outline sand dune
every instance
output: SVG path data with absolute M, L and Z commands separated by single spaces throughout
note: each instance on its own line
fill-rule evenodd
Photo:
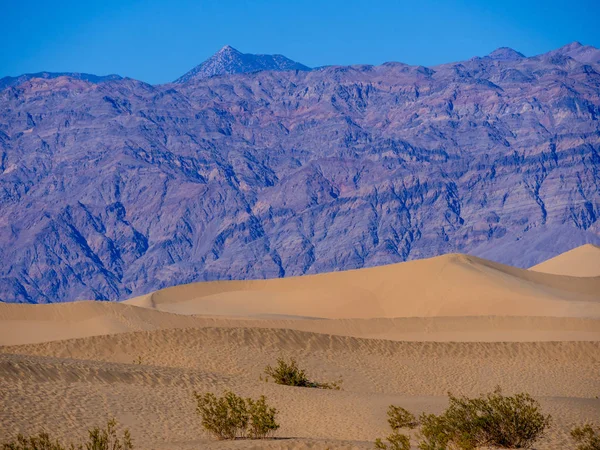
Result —
M 257 328 L 286 329 L 342 336 L 385 339 L 396 341 L 520 342 L 543 341 L 600 341 L 600 319 L 591 318 L 494 316 L 399 318 L 349 319 L 270 319 L 210 316 L 193 316 L 181 315 L 120 303 L 83 301 L 69 304 L 23 305 L 0 304 L 0 345 L 13 345 L 37 343 L 138 331 L 178 328 Z
M 328 318 L 374 318 L 499 315 L 507 316 L 600 317 L 600 278 L 576 279 L 519 269 L 466 255 L 446 255 L 440 257 L 372 268 L 283 279 L 197 283 L 168 288 L 124 302 L 126 303 L 181 314 L 226 315 L 249 315 L 276 314 Z
M 564 253 L 541 263 L 530 268 L 533 271 L 551 274 L 580 277 L 600 277 L 600 247 L 592 244 L 586 244 Z
M 194 326 L 197 322 L 193 317 L 171 314 L 144 308 L 140 308 L 122 303 L 84 301 L 71 303 L 34 305 L 4 304 L 0 303 L 0 345 L 10 345 L 51 341 L 81 337 L 165 328 Z
M 374 439 L 387 433 L 385 415 L 388 404 L 398 404 L 417 412 L 438 412 L 444 407 L 446 390 L 458 393 L 476 393 L 490 390 L 499 384 L 508 392 L 527 391 L 539 398 L 545 410 L 554 415 L 555 425 L 538 449 L 568 449 L 567 431 L 572 423 L 595 419 L 600 408 L 600 400 L 595 399 L 599 388 L 600 342 L 467 343 L 397 342 L 326 335 L 289 330 L 204 328 L 145 331 L 15 347 L 1 347 L 0 358 L 0 422 L 20 431 L 30 432 L 45 424 L 65 437 L 111 415 L 130 428 L 141 449 L 242 448 L 263 448 L 260 442 L 217 443 L 201 433 L 191 397 L 192 390 L 222 391 L 230 388 L 243 395 L 256 396 L 264 393 L 280 411 L 281 429 L 277 434 L 283 441 L 269 441 L 264 448 L 371 448 Z M 342 376 L 343 391 L 326 391 L 279 386 L 259 380 L 264 367 L 280 355 L 296 357 L 316 380 L 334 380 Z M 141 357 L 142 365 L 131 363 Z
M 469 256 L 453 255 L 381 267 L 285 279 L 198 283 L 166 289 L 120 303 L 82 301 L 68 304 L 34 305 L 0 304 L 0 441 L 19 432 L 32 433 L 43 427 L 62 437 L 73 437 L 113 416 L 132 431 L 137 450 L 182 450 L 203 448 L 284 449 L 372 449 L 374 439 L 387 434 L 386 409 L 392 402 L 417 412 L 440 412 L 446 404 L 446 391 L 475 395 L 500 385 L 508 392 L 529 391 L 554 418 L 554 426 L 537 448 L 549 450 L 572 448 L 567 432 L 574 423 L 598 420 L 600 410 L 600 276 L 574 277 L 592 263 L 596 249 L 585 247 L 547 261 L 551 266 L 574 271 L 560 274 L 518 269 Z M 193 390 L 221 392 L 227 388 L 247 397 L 264 394 L 280 411 L 279 439 L 259 443 L 250 441 L 218 442 L 202 433 L 191 395 Z M 280 386 L 260 380 L 263 369 L 280 355 L 296 357 L 316 381 L 344 380 L 342 392 Z M 587 262 L 575 271 L 577 262 L 585 256 Z
M 518 269 L 469 256 L 449 255 L 440 257 L 374 268 L 284 279 L 198 283 L 169 288 L 120 303 L 83 301 L 67 304 L 33 305 L 0 304 L 0 345 L 22 344 L 133 331 L 193 327 L 236 327 L 285 328 L 329 334 L 402 340 L 476 341 L 597 340 L 600 333 L 600 277 L 578 278 L 553 275 Z

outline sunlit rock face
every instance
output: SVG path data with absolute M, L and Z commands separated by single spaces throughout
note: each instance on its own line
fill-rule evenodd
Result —
M 386 264 L 452 252 L 471 253 L 519 266 L 528 266 L 585 242 L 600 243 L 600 51 L 576 44 L 529 59 L 510 49 L 500 49 L 486 57 L 429 68 L 390 63 L 379 66 L 329 67 L 305 71 L 295 67 L 195 77 L 156 87 L 130 79 L 91 81 L 69 77 L 46 79 L 33 78 L 0 90 L 0 300 L 11 302 L 54 302 L 81 299 L 121 299 L 172 285 L 202 280 L 282 277 Z

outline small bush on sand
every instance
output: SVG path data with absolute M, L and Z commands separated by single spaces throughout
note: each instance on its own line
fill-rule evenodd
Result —
M 197 411 L 201 418 L 204 429 L 219 439 L 224 440 L 230 440 L 240 438 L 264 439 L 271 436 L 279 427 L 275 420 L 277 410 L 267 405 L 265 397 L 261 396 L 258 400 L 245 399 L 227 390 L 222 397 L 218 397 L 211 393 L 194 393 L 197 403 Z
M 113 418 L 107 422 L 106 427 L 102 428 L 95 427 L 95 428 L 88 430 L 88 439 L 81 444 L 76 445 L 71 443 L 70 445 L 63 444 L 55 439 L 53 440 L 47 432 L 41 432 L 35 436 L 26 437 L 22 435 L 18 435 L 16 440 L 2 445 L 2 450 L 106 450 L 133 450 L 133 446 L 129 430 L 125 430 L 121 439 L 117 436 L 116 429 L 117 423 Z
M 586 424 L 581 426 L 575 427 L 571 432 L 571 436 L 577 445 L 575 450 L 600 450 L 600 427 L 595 427 L 590 424 Z
M 68 449 L 57 440 L 52 440 L 49 434 L 41 431 L 38 435 L 27 437 L 23 435 L 19 434 L 15 440 L 2 445 L 2 450 L 64 450 Z
M 247 398 L 248 409 L 250 417 L 249 430 L 249 436 L 253 439 L 264 439 L 272 436 L 279 427 L 275 419 L 277 413 L 276 409 L 267 405 L 265 396 L 261 396 L 257 401 Z
M 403 429 L 414 429 L 418 424 L 414 415 L 402 407 L 391 405 L 388 409 L 388 422 L 393 432 L 386 438 L 387 444 L 382 439 L 378 439 L 374 442 L 377 449 L 388 450 L 410 450 L 410 438 L 406 435 L 399 432 Z
M 267 366 L 263 372 L 269 377 L 272 378 L 275 383 L 288 386 L 306 387 L 310 387 L 311 383 L 308 378 L 304 369 L 299 368 L 295 359 L 291 358 L 290 363 L 286 362 L 284 358 L 278 358 L 276 367 Z
M 117 434 L 116 429 L 117 423 L 115 419 L 111 419 L 107 423 L 106 427 L 102 428 L 96 427 L 88 431 L 88 442 L 81 448 L 85 448 L 87 450 L 129 450 L 133 449 L 133 445 L 130 433 L 128 429 L 124 430 L 122 438 L 120 439 Z
M 375 442 L 375 448 L 383 450 L 411 450 L 410 442 L 410 438 L 406 435 L 398 432 L 394 432 L 386 438 L 387 443 L 384 443 L 379 437 Z
M 326 389 L 340 390 L 343 381 L 341 379 L 335 382 L 325 383 L 314 382 L 309 380 L 304 369 L 299 368 L 295 359 L 291 358 L 289 364 L 285 359 L 281 357 L 277 359 L 277 364 L 275 367 L 267 366 L 264 371 L 267 381 L 271 378 L 275 383 L 288 386 L 303 387 Z
M 245 437 L 246 430 L 248 422 L 248 413 L 244 399 L 231 392 L 225 392 L 222 397 L 217 397 L 211 393 L 199 394 L 195 393 L 197 404 L 197 411 L 200 415 L 202 419 L 202 425 L 206 430 L 214 435 L 219 439 L 234 439 L 240 437 Z
M 421 450 L 446 450 L 450 441 L 455 441 L 456 447 L 459 449 L 468 448 L 470 447 L 465 447 L 456 442 L 460 439 L 452 433 L 446 418 L 444 415 L 438 416 L 431 414 L 422 414 L 420 417 L 421 428 L 420 433 L 421 437 L 421 441 L 417 447 Z
M 450 447 L 465 450 L 471 450 L 480 447 L 517 448 L 530 448 L 542 436 L 551 422 L 551 418 L 541 413 L 538 402 L 528 394 L 523 393 L 512 396 L 504 396 L 498 387 L 494 392 L 477 398 L 457 397 L 449 394 L 449 406 L 445 412 L 439 416 L 423 414 L 420 418 L 422 440 L 419 445 L 420 450 L 442 450 Z

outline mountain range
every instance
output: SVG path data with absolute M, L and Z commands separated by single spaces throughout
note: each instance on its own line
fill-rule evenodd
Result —
M 279 55 L 247 55 L 227 46 L 173 83 L 155 86 L 119 76 L 100 77 L 81 74 L 34 74 L 0 81 L 0 301 L 41 303 L 86 299 L 118 300 L 173 285 L 203 280 L 283 277 L 373 266 L 453 252 L 469 253 L 526 268 L 581 244 L 600 242 L 600 49 L 575 43 L 545 54 L 529 57 L 505 47 L 483 57 L 431 67 L 391 63 L 379 65 L 334 66 L 312 69 Z
M 59 73 L 53 72 L 40 72 L 36 73 L 29 73 L 14 77 L 8 76 L 0 78 L 0 90 L 13 86 L 16 86 L 30 80 L 35 78 L 46 79 L 53 79 L 61 77 L 69 77 L 69 78 L 87 81 L 91 83 L 99 83 L 109 81 L 122 80 L 121 76 L 113 74 L 111 75 L 101 76 L 85 73 L 63 72 Z

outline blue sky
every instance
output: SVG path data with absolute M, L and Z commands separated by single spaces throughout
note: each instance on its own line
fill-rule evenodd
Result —
M 435 1 L 348 0 L 288 1 L 262 0 L 249 1 L 217 0 L 210 1 L 166 0 L 125 1 L 121 0 L 85 1 L 0 0 L 0 76 L 42 71 L 73 71 L 100 74 L 115 73 L 153 83 L 170 82 L 227 44 L 247 53 L 279 53 L 310 66 L 365 63 L 378 64 L 387 61 L 400 61 L 411 64 L 429 65 L 466 59 L 476 55 L 484 55 L 501 46 L 509 46 L 529 55 L 542 53 L 576 40 L 600 48 L 600 1 L 528 1 L 492 1 L 441 0 Z

